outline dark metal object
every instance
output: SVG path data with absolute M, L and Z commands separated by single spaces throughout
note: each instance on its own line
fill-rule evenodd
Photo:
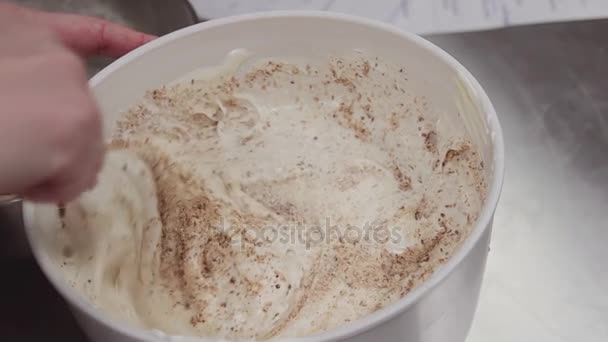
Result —
M 21 199 L 11 196 L 0 196 L 0 258 L 29 256 L 29 248 L 23 227 Z

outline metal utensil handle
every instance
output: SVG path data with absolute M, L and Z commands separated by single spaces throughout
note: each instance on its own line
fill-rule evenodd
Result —
M 7 195 L 0 195 L 0 258 L 17 259 L 26 258 L 31 256 L 31 251 L 25 233 L 23 218 L 23 202 L 21 196 Z
M 20 202 L 22 202 L 22 198 L 16 195 L 0 195 L 0 209 L 2 208 L 10 205 L 10 206 L 18 204 Z

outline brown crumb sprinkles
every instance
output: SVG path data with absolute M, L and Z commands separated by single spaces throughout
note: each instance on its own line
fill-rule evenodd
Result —
M 238 75 L 232 75 L 209 82 L 187 80 L 185 85 L 163 87 L 148 92 L 144 103 L 130 109 L 118 123 L 112 147 L 133 149 L 151 167 L 157 187 L 158 204 L 163 230 L 158 252 L 160 285 L 182 310 L 186 309 L 190 325 L 196 330 L 230 338 L 254 338 L 265 340 L 289 333 L 289 322 L 309 317 L 316 304 L 329 319 L 310 317 L 315 329 L 322 330 L 367 315 L 404 296 L 430 276 L 438 265 L 448 260 L 455 248 L 467 235 L 478 214 L 475 203 L 462 200 L 463 190 L 455 190 L 459 176 L 477 181 L 477 191 L 483 195 L 486 186 L 481 179 L 483 165 L 470 142 L 449 142 L 437 127 L 434 113 L 426 98 L 409 94 L 403 67 L 381 63 L 378 59 L 330 57 L 327 69 L 314 65 L 299 65 L 277 60 L 264 61 Z M 304 275 L 294 281 L 286 270 L 268 269 L 247 273 L 245 265 L 274 265 L 275 261 L 286 257 L 263 252 L 272 242 L 246 235 L 244 226 L 259 231 L 270 222 L 294 223 L 313 219 L 296 200 L 285 200 L 286 185 L 278 197 L 267 181 L 262 181 L 254 167 L 242 171 L 239 182 L 232 182 L 229 175 L 219 172 L 212 175 L 223 181 L 221 189 L 229 199 L 242 193 L 268 212 L 263 216 L 246 205 L 229 205 L 206 180 L 199 177 L 166 148 L 170 143 L 196 146 L 208 156 L 224 156 L 217 137 L 219 131 L 231 129 L 246 133 L 234 142 L 237 148 L 252 152 L 267 146 L 262 135 L 281 127 L 273 121 L 286 113 L 264 113 L 262 122 L 246 117 L 257 108 L 238 94 L 268 94 L 285 89 L 302 91 L 292 100 L 293 106 L 310 106 L 314 115 L 293 121 L 303 133 L 303 147 L 319 150 L 319 158 L 332 146 L 354 140 L 368 155 L 340 155 L 355 166 L 343 172 L 349 177 L 338 177 L 328 172 L 324 177 L 340 180 L 324 191 L 341 191 L 344 196 L 369 196 L 371 205 L 388 178 L 402 200 L 378 209 L 378 219 L 369 230 L 373 233 L 391 232 L 415 244 L 397 253 L 390 252 L 385 246 L 340 236 L 322 245 L 311 245 Z M 240 308 L 240 303 L 249 303 L 262 319 L 274 322 L 269 329 L 246 321 L 243 325 L 230 323 Z M 291 166 L 287 157 L 283 168 L 303 177 L 314 175 L 317 160 L 301 160 Z M 332 131 L 307 131 L 317 118 L 336 128 Z M 337 319 L 331 312 L 340 312 L 340 304 L 353 309 L 353 315 Z M 231 115 L 243 119 L 234 127 L 221 120 Z M 393 226 L 405 222 L 412 223 L 407 231 L 393 231 Z M 268 297 L 290 302 L 289 306 L 278 305 Z M 353 161 L 373 159 L 373 166 Z M 58 207 L 59 217 L 65 218 L 66 208 Z M 348 219 L 334 217 L 339 227 Z M 365 291 L 372 294 L 364 299 L 357 295 Z M 425 158 L 426 164 L 417 163 L 416 158 Z M 440 180 L 445 187 L 433 187 Z M 287 177 L 281 186 L 294 180 Z M 223 225 L 236 228 L 222 230 Z

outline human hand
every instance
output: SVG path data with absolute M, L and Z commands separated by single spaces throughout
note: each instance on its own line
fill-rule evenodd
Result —
M 152 37 L 100 19 L 68 14 L 53 14 L 26 9 L 3 2 L 0 6 L 0 194 L 7 193 L 17 194 L 36 201 L 60 202 L 68 201 L 94 185 L 103 159 L 104 153 L 100 113 L 89 89 L 84 64 L 81 57 L 95 54 L 117 57 L 153 39 Z

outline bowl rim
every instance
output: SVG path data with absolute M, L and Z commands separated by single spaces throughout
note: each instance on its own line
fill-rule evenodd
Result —
M 325 341 L 335 341 L 350 337 L 371 329 L 393 318 L 406 310 L 419 301 L 434 288 L 440 284 L 467 256 L 478 242 L 486 230 L 490 229 L 494 213 L 498 203 L 504 180 L 504 145 L 502 129 L 494 108 L 488 96 L 479 83 L 466 68 L 445 51 L 422 37 L 402 30 L 392 25 L 374 20 L 351 15 L 319 11 L 269 11 L 233 16 L 202 22 L 170 33 L 132 51 L 118 59 L 94 76 L 89 82 L 90 87 L 94 88 L 114 72 L 145 54 L 166 45 L 172 41 L 212 28 L 250 21 L 279 19 L 284 18 L 319 19 L 359 25 L 397 35 L 404 40 L 409 41 L 434 55 L 456 72 L 466 82 L 466 86 L 475 96 L 479 106 L 486 114 L 488 126 L 492 133 L 492 154 L 495 161 L 485 201 L 478 218 L 470 234 L 448 261 L 435 270 L 429 278 L 401 299 L 357 320 L 350 322 L 328 331 L 311 336 L 277 339 L 281 341 L 300 342 Z M 48 258 L 43 257 L 40 246 L 40 239 L 33 238 L 32 225 L 34 205 L 24 201 L 23 217 L 26 233 L 34 255 L 43 272 L 57 290 L 73 307 L 112 330 L 128 337 L 146 341 L 159 339 L 153 331 L 134 327 L 126 323 L 111 319 L 109 315 L 96 308 L 79 294 L 67 285 L 57 272 L 53 272 Z M 192 338 L 192 341 L 218 341 L 213 338 Z

